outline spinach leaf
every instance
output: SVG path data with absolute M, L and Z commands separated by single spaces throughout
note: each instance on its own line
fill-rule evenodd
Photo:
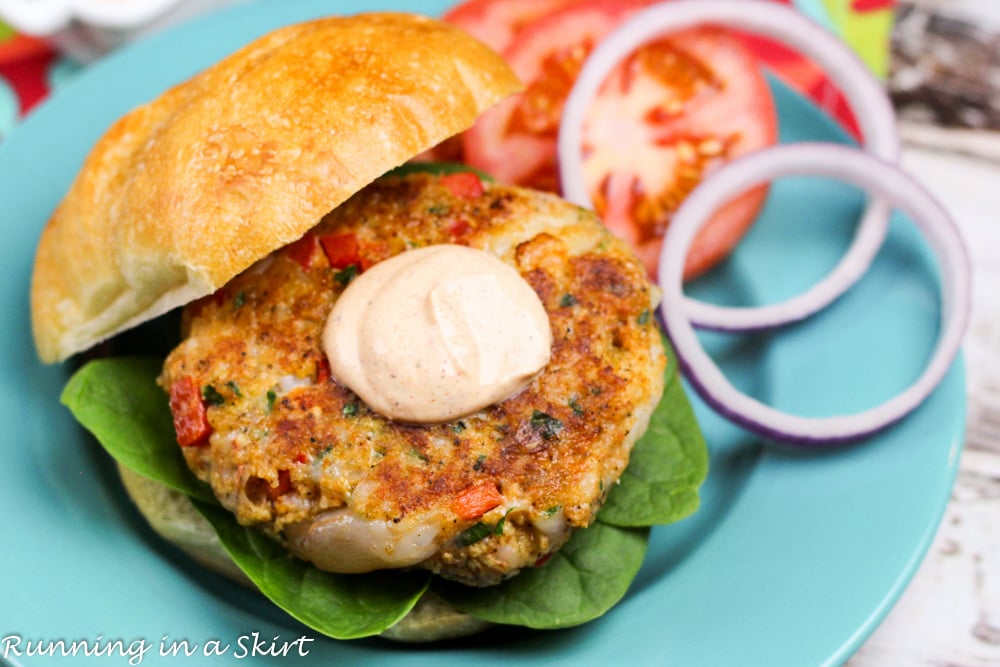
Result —
M 483 181 L 491 182 L 494 180 L 490 175 L 483 171 L 462 163 L 450 162 L 407 162 L 391 170 L 382 176 L 391 177 L 404 177 L 416 173 L 426 173 L 439 176 L 465 172 L 473 172 Z
M 708 450 L 678 372 L 677 354 L 665 338 L 662 343 L 667 351 L 667 372 L 663 396 L 652 416 L 645 434 L 636 443 L 619 483 L 612 488 L 598 518 L 602 522 L 618 526 L 656 526 L 675 522 L 694 513 L 699 504 L 698 490 L 708 474 Z
M 377 634 L 405 616 L 428 587 L 429 575 L 385 571 L 370 575 L 339 575 L 323 572 L 289 555 L 281 545 L 255 530 L 240 526 L 230 514 L 216 505 L 210 490 L 189 472 L 176 444 L 166 395 L 155 383 L 161 360 L 116 358 L 90 362 L 70 379 L 62 399 L 77 418 L 119 462 L 137 472 L 191 496 L 200 512 L 210 521 L 235 562 L 275 604 L 316 631 L 341 639 Z M 635 445 L 629 467 L 591 528 L 576 531 L 567 544 L 542 567 L 529 569 L 497 586 L 481 590 L 435 579 L 434 590 L 460 610 L 488 621 L 539 628 L 560 628 L 580 624 L 602 615 L 624 596 L 645 555 L 650 525 L 671 522 L 691 513 L 698 505 L 697 491 L 707 472 L 707 451 L 677 373 L 674 352 L 670 351 L 665 396 L 654 413 L 648 433 Z
M 694 513 L 699 505 L 699 488 L 708 473 L 708 454 L 705 442 L 679 377 L 676 355 L 668 342 L 663 340 L 668 356 L 666 384 L 663 397 L 653 414 L 647 431 L 634 447 L 627 467 L 616 486 L 612 490 L 598 517 L 600 521 L 619 526 L 646 526 L 672 523 Z
M 588 528 L 575 531 L 568 542 L 542 566 L 524 570 L 516 576 L 492 587 L 474 588 L 448 582 L 435 582 L 434 590 L 459 610 L 490 622 L 518 625 L 539 629 L 565 628 L 587 622 L 604 614 L 624 596 L 642 563 L 648 542 L 648 529 L 621 528 L 596 522 Z
M 78 420 L 118 462 L 140 474 L 192 497 L 204 500 L 215 500 L 211 490 L 191 473 L 179 452 L 166 394 L 155 382 L 163 362 L 155 359 L 121 357 L 90 361 L 73 375 L 62 392 L 61 400 Z
M 319 570 L 310 564 L 293 556 L 279 543 L 257 530 L 240 525 L 230 512 L 216 505 L 194 501 L 194 505 L 215 529 L 223 546 L 240 568 L 269 599 L 292 616 L 318 632 L 337 639 L 350 639 L 376 635 L 396 623 L 410 611 L 428 587 L 430 574 L 424 573 L 389 571 L 360 575 L 335 574 Z
M 134 471 L 191 497 L 196 508 L 211 523 L 224 547 L 243 572 L 279 607 L 318 631 L 336 638 L 353 638 L 377 634 L 405 616 L 427 588 L 430 575 L 387 572 L 376 575 L 336 575 L 322 571 L 294 557 L 278 543 L 258 531 L 238 525 L 231 513 L 218 506 L 210 489 L 191 474 L 176 443 L 166 393 L 155 383 L 163 361 L 155 359 L 114 358 L 91 361 L 74 374 L 62 393 L 62 401 L 115 459 Z

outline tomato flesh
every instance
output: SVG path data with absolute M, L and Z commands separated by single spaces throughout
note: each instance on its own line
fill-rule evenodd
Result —
M 776 142 L 775 113 L 767 84 L 742 45 L 729 33 L 718 28 L 704 27 L 677 33 L 649 45 L 626 60 L 610 77 L 587 114 L 584 135 L 584 174 L 597 212 L 614 232 L 631 243 L 653 277 L 656 273 L 662 237 L 679 205 L 702 180 L 730 160 Z M 706 270 L 726 256 L 751 225 L 766 195 L 766 188 L 758 188 L 738 198 L 716 213 L 696 238 L 686 262 L 685 276 L 689 278 Z
M 500 181 L 558 192 L 558 172 L 556 160 L 556 141 L 559 121 L 566 96 L 591 49 L 623 18 L 640 7 L 639 3 L 596 0 L 569 6 L 546 16 L 521 30 L 502 55 L 526 86 L 524 93 L 508 98 L 483 115 L 462 138 L 466 162 L 489 173 Z
M 602 87 L 586 115 L 583 147 L 585 179 L 597 212 L 616 234 L 631 243 L 655 278 L 662 235 L 677 207 L 698 183 L 727 161 L 776 141 L 776 118 L 770 91 L 755 59 L 735 35 L 721 28 L 703 27 L 677 33 L 647 44 L 619 65 Z M 517 28 L 502 55 L 526 84 L 526 90 L 489 111 L 463 137 L 464 160 L 502 181 L 559 192 L 556 144 L 563 105 L 585 61 L 596 44 L 628 16 L 651 3 L 647 0 L 565 2 L 560 8 Z M 723 258 L 749 228 L 766 195 L 766 188 L 758 188 L 721 209 L 697 237 L 684 269 L 687 278 L 698 274 Z
M 469 0 L 454 7 L 443 15 L 443 20 L 459 27 L 497 52 L 502 52 L 521 30 L 538 19 L 574 2 L 574 0 Z
M 501 54 L 522 30 L 541 18 L 578 0 L 467 0 L 454 6 L 442 16 L 443 20 L 460 28 Z M 422 162 L 464 162 L 464 150 L 461 136 L 454 136 L 413 159 Z

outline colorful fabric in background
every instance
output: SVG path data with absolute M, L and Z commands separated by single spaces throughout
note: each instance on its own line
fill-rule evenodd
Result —
M 891 34 L 896 0 L 778 0 L 786 4 L 793 5 L 837 34 L 854 49 L 877 77 L 884 80 L 888 73 Z M 844 98 L 819 68 L 789 49 L 764 39 L 747 37 L 760 58 L 784 81 L 809 97 L 853 134 L 859 137 L 859 128 Z
M 6 23 L 0 22 L 0 140 L 12 128 L 19 118 L 25 115 L 63 81 L 80 67 L 76 64 L 62 57 L 44 40 L 18 33 Z
M 59 54 L 44 40 L 20 34 L 5 23 L 0 22 L 0 138 L 10 130 L 20 117 L 27 113 L 54 88 L 80 68 L 77 64 Z M 896 0 L 776 0 L 796 7 L 837 34 L 858 53 L 877 77 L 887 76 L 890 38 Z M 747 40 L 765 63 L 784 81 L 807 96 L 857 136 L 857 125 L 844 99 L 819 69 L 789 49 L 764 39 L 748 36 Z
M 0 137 L 7 132 L 20 115 L 25 113 L 47 93 L 45 71 L 56 55 L 44 41 L 16 33 L 10 26 L 0 22 Z

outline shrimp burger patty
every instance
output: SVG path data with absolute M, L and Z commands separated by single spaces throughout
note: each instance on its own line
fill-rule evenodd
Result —
M 590 214 L 549 195 L 513 187 L 486 185 L 479 194 L 452 194 L 444 176 L 383 177 L 336 209 L 300 241 L 279 250 L 236 277 L 219 292 L 186 307 L 186 339 L 169 356 L 160 382 L 175 397 L 188 385 L 219 394 L 206 410 L 212 434 L 203 442 L 182 448 L 189 465 L 243 524 L 258 525 L 284 540 L 294 552 L 325 570 L 351 572 L 416 565 L 470 585 L 490 585 L 543 558 L 563 543 L 573 528 L 587 526 L 628 461 L 629 449 L 645 426 L 662 393 L 664 356 L 657 329 L 648 315 L 656 304 L 641 263 Z M 332 378 L 323 352 L 322 331 L 330 311 L 355 274 L 399 254 L 430 246 L 457 243 L 484 250 L 516 269 L 538 295 L 548 315 L 552 334 L 551 358 L 542 372 L 515 395 L 469 415 L 438 424 L 413 425 L 388 419 L 369 408 L 355 393 Z M 467 531 L 479 523 L 495 525 L 505 516 L 505 530 L 470 543 Z
M 615 485 L 663 392 L 665 354 L 653 316 L 658 297 L 636 256 L 591 214 L 554 196 L 494 183 L 468 172 L 442 174 L 392 169 L 468 127 L 482 111 L 520 87 L 499 56 L 452 27 L 418 16 L 387 13 L 317 20 L 274 31 L 117 121 L 98 142 L 41 236 L 32 284 L 32 317 L 39 356 L 57 362 L 163 313 L 183 307 L 181 341 L 165 360 L 158 382 L 168 397 L 180 450 L 191 470 L 242 525 L 257 528 L 321 570 L 346 573 L 418 567 L 469 586 L 490 586 L 545 561 L 575 530 L 591 524 L 611 488 Z M 507 267 L 541 308 L 546 345 L 544 363 L 507 396 L 449 418 L 420 423 L 377 410 L 332 369 L 324 330 L 337 303 L 380 265 L 434 247 L 470 249 Z M 132 473 L 122 473 L 141 510 L 154 515 L 157 509 Z M 462 325 L 481 332 L 510 323 L 481 316 Z

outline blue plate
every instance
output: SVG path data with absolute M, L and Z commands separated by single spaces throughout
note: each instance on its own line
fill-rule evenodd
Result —
M 963 369 L 959 361 L 933 396 L 903 423 L 859 445 L 824 453 L 803 453 L 767 445 L 725 423 L 694 400 L 713 456 L 701 511 L 679 525 L 655 529 L 647 560 L 627 598 L 603 618 L 580 628 L 417 649 L 375 640 L 339 642 L 319 638 L 305 645 L 309 656 L 292 664 L 483 664 L 515 659 L 520 664 L 632 664 L 801 666 L 840 663 L 852 653 L 891 607 L 924 555 L 948 499 L 962 442 L 965 409 Z M 330 1 L 307 1 L 240 5 L 123 50 L 90 68 L 47 101 L 0 145 L 0 206 L 4 235 L 0 256 L 9 280 L 0 287 L 5 324 L 0 331 L 3 441 L 0 493 L 6 511 L 0 569 L 5 574 L 0 612 L 0 656 L 12 664 L 128 664 L 119 647 L 111 658 L 19 657 L 8 648 L 32 640 L 123 640 L 126 650 L 148 646 L 140 664 L 178 664 L 178 657 L 160 657 L 161 646 L 194 649 L 190 663 L 228 664 L 258 638 L 264 651 L 312 632 L 285 617 L 256 594 L 206 574 L 152 534 L 129 505 L 107 457 L 57 402 L 68 368 L 41 366 L 34 357 L 27 294 L 37 235 L 95 140 L 121 114 L 273 27 L 331 11 Z M 914 380 L 928 356 L 938 329 L 937 277 L 928 251 L 905 220 L 896 220 L 870 275 L 844 299 L 812 321 L 771 335 L 706 337 L 733 382 L 780 407 L 812 416 L 859 409 L 884 399 Z M 801 290 L 832 266 L 849 241 L 863 198 L 853 189 L 817 179 L 789 178 L 774 185 L 762 218 L 732 259 L 691 289 L 703 298 L 742 304 L 771 302 Z M 782 140 L 844 140 L 836 127 L 804 100 L 776 85 Z M 380 7 L 440 12 L 447 3 L 380 0 Z M 229 659 L 202 655 L 212 639 L 229 645 Z M 335 4 L 343 13 L 368 9 L 360 0 Z

